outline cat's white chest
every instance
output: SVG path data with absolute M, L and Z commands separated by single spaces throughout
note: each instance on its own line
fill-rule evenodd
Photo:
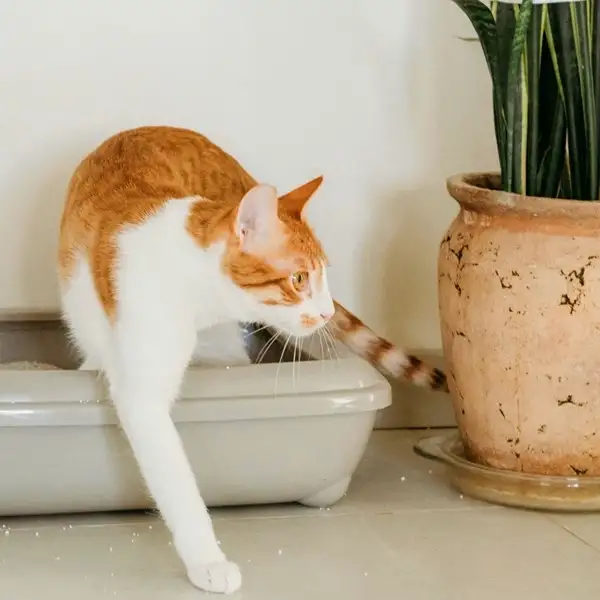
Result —
M 143 224 L 122 233 L 118 239 L 119 253 L 118 279 L 123 281 L 122 290 L 135 298 L 121 298 L 125 302 L 135 301 L 140 304 L 166 301 L 179 313 L 187 319 L 191 314 L 198 330 L 209 328 L 226 320 L 229 308 L 227 282 L 220 269 L 222 251 L 218 246 L 205 250 L 200 248 L 188 232 L 186 226 L 190 208 L 195 198 L 170 200 L 160 211 Z

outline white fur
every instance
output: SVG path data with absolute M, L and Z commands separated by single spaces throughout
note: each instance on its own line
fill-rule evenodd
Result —
M 384 353 L 380 360 L 380 365 L 383 370 L 390 374 L 397 376 L 403 373 L 403 371 L 409 366 L 409 362 L 405 353 L 395 348 Z
M 373 332 L 365 328 L 358 328 L 346 334 L 345 343 L 356 352 L 360 354 L 365 354 L 371 345 L 378 343 L 379 339 Z
M 235 322 L 241 321 L 265 323 L 295 335 L 306 335 L 312 332 L 301 327 L 301 313 L 315 316 L 334 313 L 326 279 L 310 299 L 295 307 L 267 306 L 233 284 L 220 270 L 222 245 L 202 251 L 186 232 L 185 223 L 191 204 L 202 199 L 188 198 L 168 202 L 160 212 L 141 225 L 122 232 L 118 239 L 118 262 L 115 274 L 118 301 L 116 322 L 110 326 L 97 297 L 87 261 L 81 256 L 70 280 L 63 285 L 62 296 L 64 315 L 76 343 L 85 357 L 83 368 L 102 369 L 108 377 L 112 398 L 147 485 L 173 536 L 175 546 L 193 584 L 206 591 L 228 593 L 236 591 L 241 585 L 240 571 L 235 564 L 227 561 L 217 542 L 209 516 L 169 411 L 178 394 L 183 375 L 193 355 L 201 360 L 220 333 L 227 332 L 236 347 L 225 347 L 214 363 L 244 362 L 243 340 Z

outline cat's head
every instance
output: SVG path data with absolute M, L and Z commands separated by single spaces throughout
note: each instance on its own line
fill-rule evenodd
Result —
M 251 308 L 252 319 L 296 336 L 309 335 L 327 323 L 334 313 L 334 307 L 328 284 L 326 270 L 327 259 L 320 243 L 303 217 L 305 207 L 322 182 L 321 176 L 280 197 L 272 186 L 259 185 L 250 190 L 243 198 L 237 210 L 233 232 L 223 264 L 224 269 L 236 286 L 242 290 Z

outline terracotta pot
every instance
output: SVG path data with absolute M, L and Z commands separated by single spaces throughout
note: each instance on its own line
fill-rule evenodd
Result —
M 448 189 L 461 208 L 441 244 L 439 256 L 439 291 L 443 344 L 457 421 L 468 455 L 475 461 L 495 467 L 529 473 L 600 476 L 600 202 L 584 202 L 527 197 L 496 191 L 499 179 L 494 175 L 476 174 L 449 178 Z

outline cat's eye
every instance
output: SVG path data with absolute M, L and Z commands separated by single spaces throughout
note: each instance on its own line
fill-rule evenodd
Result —
M 305 290 L 307 288 L 309 281 L 309 274 L 305 271 L 298 271 L 293 274 L 291 278 L 293 286 L 295 290 L 300 292 Z

